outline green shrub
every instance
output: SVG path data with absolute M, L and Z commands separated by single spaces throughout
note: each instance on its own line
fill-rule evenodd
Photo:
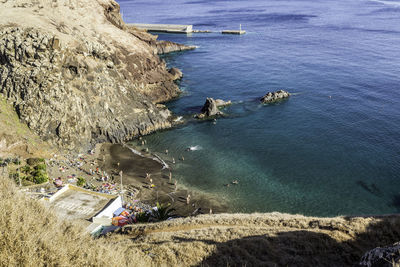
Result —
M 26 166 L 21 167 L 21 172 L 25 173 L 26 174 L 30 173 L 31 171 L 31 169 L 29 165 L 24 165 Z
M 41 171 L 36 171 L 34 176 L 33 177 L 33 181 L 35 184 L 39 184 L 44 183 L 48 181 L 48 175 L 45 173 Z
M 19 173 L 17 172 L 13 173 L 9 173 L 9 178 L 14 180 L 16 182 L 14 183 L 20 184 L 18 183 L 22 182 L 22 179 Z
M 26 160 L 27 164 L 31 166 L 34 166 L 40 164 L 42 162 L 44 162 L 44 160 L 40 158 L 30 158 Z
M 19 165 L 21 164 L 21 162 L 19 158 L 14 158 L 12 161 L 14 164 Z
M 158 201 L 156 204 L 157 210 L 153 210 L 152 215 L 157 221 L 163 221 L 174 215 L 172 213 L 176 210 L 172 208 L 168 208 L 172 205 L 170 203 L 166 204 L 160 204 Z
M 20 176 L 19 173 L 15 172 L 16 173 L 9 173 L 9 178 L 11 179 L 18 180 Z
M 31 181 L 35 183 L 36 184 L 40 184 L 48 181 L 48 177 L 47 173 L 43 170 L 33 170 L 35 171 L 31 172 L 32 177 Z
M 86 180 L 82 177 L 78 177 L 77 184 L 79 186 L 84 186 L 86 184 Z
M 46 166 L 43 162 L 42 164 L 39 164 L 33 168 L 36 170 L 39 171 L 46 171 Z
M 137 213 L 135 217 L 136 217 L 137 222 L 142 223 L 149 222 L 150 216 L 151 215 L 145 212 L 139 212 L 141 213 Z

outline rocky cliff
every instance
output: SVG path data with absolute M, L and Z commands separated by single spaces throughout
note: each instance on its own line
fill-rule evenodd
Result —
M 180 90 L 174 82 L 176 76 L 170 73 L 165 64 L 157 55 L 158 49 L 127 30 L 119 14 L 119 5 L 112 0 L 100 0 L 66 1 L 58 0 L 48 1 L 18 0 L 16 1 L 3 1 L 0 5 L 0 92 L 13 104 L 20 119 L 42 138 L 62 147 L 75 150 L 83 149 L 94 143 L 102 141 L 118 142 L 140 134 L 146 134 L 155 130 L 170 127 L 169 111 L 156 106 L 156 102 L 162 102 L 178 96 Z

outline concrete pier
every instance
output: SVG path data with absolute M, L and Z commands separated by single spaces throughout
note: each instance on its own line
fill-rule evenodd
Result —
M 220 33 L 225 34 L 236 34 L 241 35 L 246 33 L 246 31 L 242 30 L 224 30 Z
M 240 23 L 239 28 L 239 30 L 224 30 L 223 29 L 222 34 L 236 34 L 241 35 L 246 33 L 246 31 L 242 30 L 242 26 Z
M 142 29 L 153 32 L 158 32 L 177 33 L 192 33 L 193 31 L 193 26 L 191 25 L 182 25 L 162 24 L 140 24 L 136 23 L 134 24 L 127 24 L 129 25 L 137 28 Z

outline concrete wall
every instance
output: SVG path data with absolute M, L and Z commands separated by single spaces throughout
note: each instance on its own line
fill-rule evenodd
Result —
M 103 210 L 94 217 L 93 216 L 93 220 L 94 222 L 95 218 L 112 218 L 113 216 L 113 212 L 119 208 L 122 207 L 122 198 L 119 196 L 114 200 Z

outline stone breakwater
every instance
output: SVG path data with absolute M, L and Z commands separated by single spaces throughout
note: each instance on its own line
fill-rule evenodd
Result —
M 168 70 L 164 61 L 157 56 L 158 48 L 136 37 L 132 32 L 126 31 L 123 21 L 120 17 L 118 4 L 112 0 L 92 1 L 78 1 L 73 8 L 65 5 L 53 6 L 42 6 L 36 10 L 36 5 L 27 5 L 22 8 L 7 2 L 0 4 L 0 14 L 3 19 L 0 26 L 0 91 L 14 107 L 20 119 L 43 139 L 58 146 L 73 150 L 82 150 L 98 142 L 120 142 L 138 135 L 144 135 L 159 129 L 171 127 L 170 113 L 168 109 L 157 107 L 156 103 L 166 101 L 178 96 L 180 91 L 174 81 L 182 76 L 176 69 Z M 25 16 L 27 20 L 19 21 L 17 16 Z M 69 18 L 69 21 L 58 21 L 59 17 Z M 38 24 L 23 23 L 32 20 Z M 149 34 L 141 33 L 149 38 Z M 85 13 L 85 18 L 80 15 Z

